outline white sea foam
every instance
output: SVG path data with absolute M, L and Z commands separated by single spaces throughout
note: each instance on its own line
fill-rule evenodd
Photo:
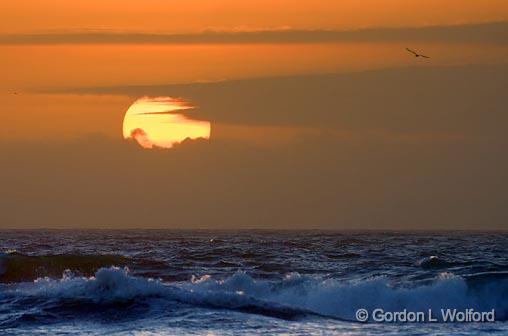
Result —
M 79 299 L 99 303 L 150 297 L 159 297 L 178 302 L 222 308 L 242 310 L 247 307 L 259 307 L 264 311 L 290 309 L 304 313 L 311 313 L 349 320 L 354 320 L 354 312 L 360 308 L 371 310 L 379 308 L 385 311 L 400 311 L 404 309 L 415 311 L 435 310 L 452 308 L 461 309 L 473 308 L 478 311 L 488 311 L 495 309 L 497 319 L 506 319 L 508 308 L 507 298 L 508 284 L 506 278 L 487 280 L 479 285 L 471 286 L 466 279 L 444 272 L 430 284 L 415 286 L 392 286 L 388 279 L 380 277 L 367 280 L 355 281 L 324 280 L 296 274 L 289 275 L 281 281 L 256 280 L 241 271 L 222 281 L 206 276 L 182 283 L 168 283 L 132 276 L 128 270 L 113 267 L 100 269 L 93 278 L 75 277 L 68 273 L 60 280 L 45 278 L 29 283 L 9 285 L 3 294 L 30 296 L 49 299 Z

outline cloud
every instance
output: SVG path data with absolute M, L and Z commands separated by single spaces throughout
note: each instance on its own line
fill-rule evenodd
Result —
M 194 109 L 192 108 L 183 108 L 181 109 L 168 111 L 158 112 L 145 112 L 135 113 L 132 115 L 171 115 L 180 114 L 183 112 L 185 112 Z
M 508 181 L 508 160 L 505 154 L 507 141 L 469 140 L 457 143 L 432 143 L 396 142 L 379 139 L 362 139 L 347 141 L 323 134 L 319 136 L 306 136 L 287 146 L 274 148 L 259 148 L 233 141 L 187 141 L 170 150 L 144 150 L 133 144 L 101 137 L 46 143 L 41 141 L 0 143 L 0 155 L 10 159 L 2 166 L 0 204 L 3 228 L 51 227 L 68 228 L 199 228 L 232 229 L 247 228 L 324 229 L 505 229 L 508 212 L 504 199 Z
M 328 43 L 351 42 L 404 42 L 419 43 L 423 42 L 442 43 L 474 43 L 506 45 L 508 38 L 508 22 L 496 22 L 494 23 L 468 24 L 461 25 L 396 28 L 374 28 L 348 31 L 326 30 L 299 30 L 287 29 L 248 31 L 212 31 L 208 30 L 197 34 L 160 34 L 137 32 L 109 32 L 105 31 L 89 32 L 78 32 L 19 34 L 0 34 L 0 44 L 8 45 L 25 44 L 243 44 L 264 43 L 268 44 L 301 43 Z
M 504 125 L 508 123 L 506 109 L 508 98 L 503 89 L 508 86 L 508 65 L 493 65 L 442 67 L 425 67 L 383 70 L 344 74 L 280 77 L 178 85 L 138 86 L 80 89 L 75 92 L 101 94 L 122 94 L 137 97 L 144 95 L 171 95 L 181 97 L 197 107 L 184 113 L 191 119 L 208 120 L 214 123 L 257 126 L 287 126 L 345 130 L 353 132 L 418 133 L 442 133 L 451 132 L 468 134 L 499 135 L 505 134 Z
M 217 124 L 242 125 L 247 132 L 249 127 L 267 125 L 317 128 L 320 132 L 305 133 L 285 145 L 270 147 L 252 146 L 237 140 L 211 136 L 210 141 L 186 141 L 170 150 L 143 150 L 133 143 L 93 137 L 69 142 L 0 142 L 0 157 L 10 158 L 2 166 L 0 204 L 3 227 L 20 228 L 34 227 L 187 228 L 237 229 L 241 228 L 332 229 L 505 229 L 508 218 L 505 193 L 508 188 L 508 158 L 505 154 L 508 143 L 506 130 L 508 98 L 504 91 L 508 84 L 508 65 L 408 68 L 335 75 L 299 76 L 181 85 L 114 87 L 77 90 L 83 93 L 115 93 L 135 96 L 152 95 L 171 95 L 181 97 L 199 108 L 188 111 L 189 117 L 209 120 Z M 354 137 L 340 137 L 335 134 L 342 131 Z
M 144 130 L 140 128 L 135 128 L 137 129 L 133 129 L 130 133 L 129 139 L 132 139 L 138 142 L 142 147 L 147 148 L 152 148 L 153 145 L 149 139 L 147 134 Z
M 137 128 L 133 130 L 132 130 L 130 134 L 130 135 L 132 138 L 136 138 L 138 136 L 144 136 L 142 137 L 146 136 L 146 132 L 142 129 L 141 128 Z
M 143 129 L 139 128 L 135 128 L 137 129 L 133 129 L 130 134 L 130 137 L 139 141 L 138 138 L 138 137 L 142 138 L 146 138 L 147 134 L 146 133 Z

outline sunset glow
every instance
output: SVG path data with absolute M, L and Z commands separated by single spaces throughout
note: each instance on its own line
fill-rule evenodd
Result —
M 508 93 L 508 0 L 0 0 L 3 16 L 0 22 L 0 113 L 3 127 L 0 137 L 0 334 L 50 336 L 60 333 L 83 335 L 385 335 L 508 335 L 508 208 L 505 194 L 508 187 Z
M 192 109 L 193 107 L 182 101 L 167 97 L 158 97 L 156 98 L 144 97 L 139 99 L 130 107 L 126 113 L 123 124 L 123 135 L 125 139 L 134 139 L 144 148 L 170 148 L 186 139 L 210 139 L 211 122 L 192 120 L 177 112 Z

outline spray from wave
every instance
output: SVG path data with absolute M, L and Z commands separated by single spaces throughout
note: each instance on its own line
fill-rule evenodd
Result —
M 324 280 L 296 274 L 291 274 L 281 281 L 257 280 L 242 272 L 238 272 L 222 281 L 209 276 L 194 278 L 187 282 L 169 283 L 140 277 L 132 276 L 127 268 L 101 268 L 93 277 L 80 277 L 66 271 L 61 279 L 40 278 L 33 282 L 2 285 L 2 295 L 4 299 L 16 300 L 25 304 L 29 301 L 34 305 L 46 306 L 50 305 L 54 312 L 60 306 L 73 307 L 85 304 L 99 306 L 114 306 L 120 304 L 139 302 L 146 304 L 158 304 L 162 301 L 173 306 L 186 305 L 216 309 L 224 309 L 291 320 L 314 316 L 353 321 L 356 310 L 362 308 L 369 310 L 380 308 L 386 311 L 400 311 L 404 309 L 415 311 L 473 308 L 478 311 L 496 310 L 496 320 L 506 320 L 508 316 L 508 274 L 482 274 L 469 278 L 465 278 L 443 273 L 430 283 L 407 286 L 394 286 L 384 277 L 355 281 Z

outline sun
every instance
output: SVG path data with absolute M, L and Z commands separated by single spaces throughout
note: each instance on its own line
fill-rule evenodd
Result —
M 168 97 L 142 97 L 132 104 L 125 114 L 123 125 L 123 135 L 125 139 L 135 139 L 141 147 L 149 149 L 156 148 L 170 148 L 186 139 L 209 139 L 211 132 L 211 124 L 207 121 L 192 120 L 183 115 L 183 112 L 194 107 L 184 101 Z

